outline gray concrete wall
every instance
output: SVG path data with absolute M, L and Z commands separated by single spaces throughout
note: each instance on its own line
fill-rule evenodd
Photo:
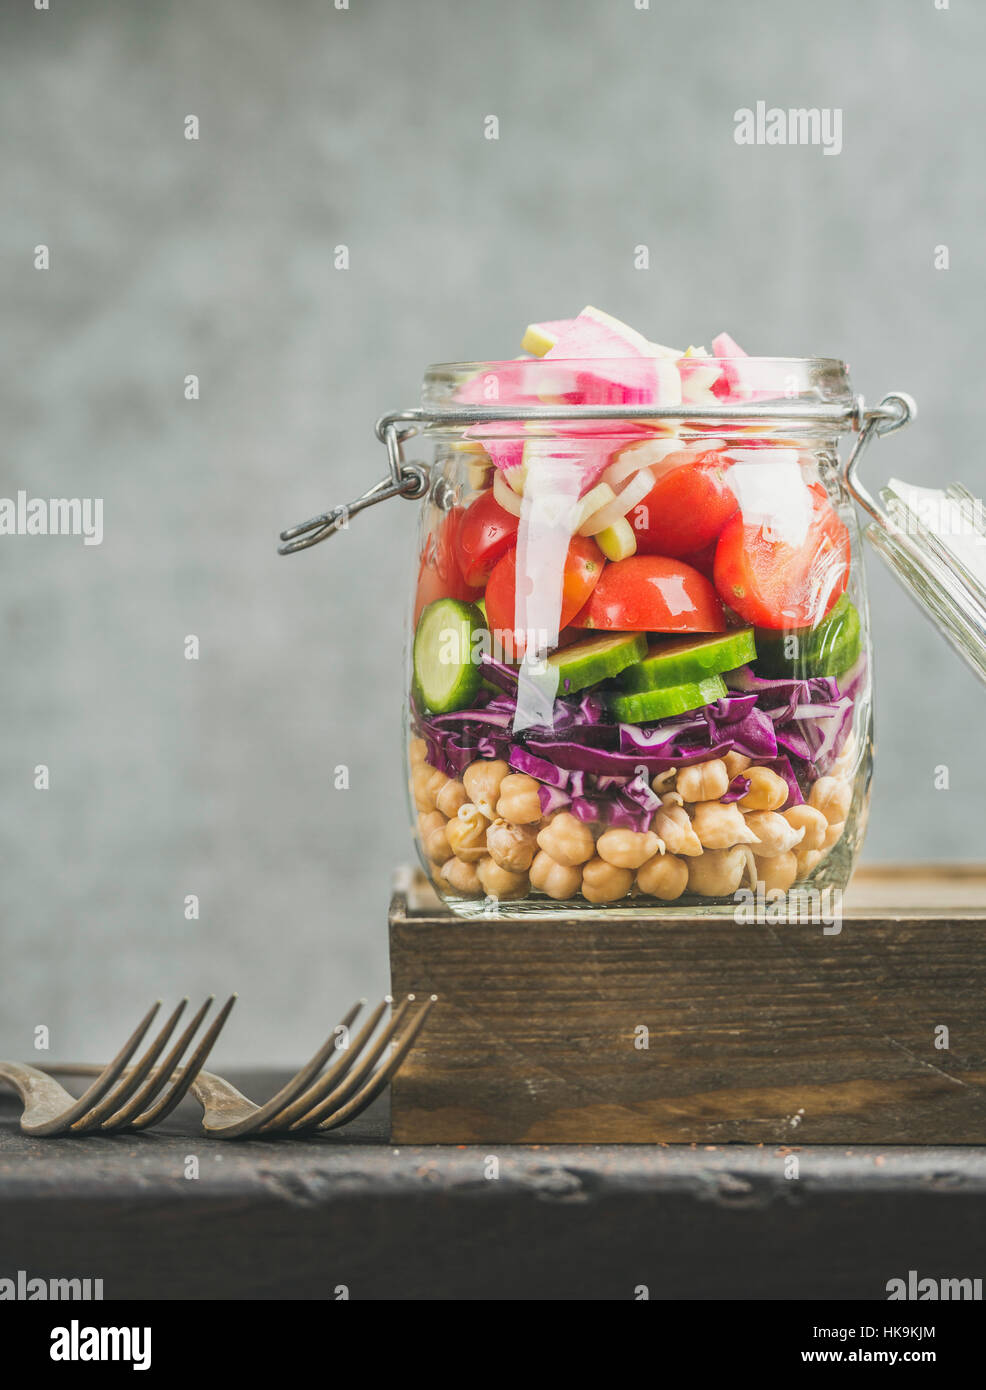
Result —
M 845 355 L 869 398 L 895 386 L 918 397 L 920 424 L 873 453 L 871 472 L 982 488 L 984 9 L 963 3 L 940 12 L 931 0 L 753 0 L 747 4 L 618 0 L 354 0 L 341 12 L 328 0 L 78 0 L 3 6 L 0 85 L 3 157 L 0 493 L 104 497 L 105 540 L 0 538 L 3 728 L 0 744 L 0 1055 L 27 1056 L 36 1023 L 52 1027 L 52 1054 L 100 1056 L 149 997 L 239 988 L 243 999 L 222 1054 L 253 1062 L 295 1059 L 313 1046 L 352 997 L 386 988 L 385 914 L 391 868 L 409 854 L 399 775 L 400 662 L 414 510 L 402 502 L 378 509 L 329 546 L 287 561 L 274 553 L 278 528 L 363 489 L 383 465 L 371 424 L 384 410 L 413 404 L 425 362 L 512 354 L 528 319 L 566 315 L 593 301 L 667 343 L 706 339 L 724 326 L 754 353 Z M 870 566 L 877 661 L 878 768 L 867 854 L 874 859 L 981 858 L 984 693 L 873 560 Z M 733 112 L 756 103 L 843 108 L 844 151 L 735 145 Z M 334 791 L 328 772 L 349 764 L 351 789 Z M 633 247 L 650 245 L 650 271 L 634 270 Z M 50 270 L 32 268 L 36 244 L 51 246 Z M 350 246 L 351 269 L 333 269 L 336 244 Z M 199 636 L 201 660 L 184 660 L 185 635 Z M 933 790 L 934 767 L 950 767 L 950 790 Z M 201 919 L 184 919 L 185 895 L 199 895 Z M 199 116 L 200 140 L 183 138 L 186 114 Z M 184 400 L 183 379 L 199 376 L 200 400 Z M 48 792 L 32 786 L 39 763 L 51 767 Z M 500 119 L 499 141 L 482 138 L 487 114 Z M 950 270 L 933 268 L 938 245 L 950 247 Z

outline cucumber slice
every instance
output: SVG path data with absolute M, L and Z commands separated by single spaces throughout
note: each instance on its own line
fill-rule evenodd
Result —
M 769 678 L 806 678 L 814 676 L 840 677 L 856 663 L 861 649 L 861 625 L 858 611 L 846 595 L 842 595 L 829 614 L 817 627 L 774 631 L 758 629 L 756 635 L 758 673 Z
M 448 598 L 437 600 L 426 607 L 420 617 L 413 642 L 413 675 L 415 686 L 428 710 L 434 713 L 445 713 L 468 707 L 473 700 L 480 685 L 480 671 L 477 656 L 481 646 L 473 641 L 476 633 L 485 631 L 485 622 L 476 605 Z
M 727 686 L 719 675 L 714 675 L 700 681 L 627 694 L 611 695 L 608 699 L 610 710 L 617 719 L 624 722 L 639 723 L 684 713 L 728 696 Z
M 757 651 L 752 628 L 746 628 L 705 636 L 674 638 L 651 645 L 644 659 L 621 673 L 619 683 L 627 692 L 637 692 L 696 682 L 746 664 L 755 659 Z
M 559 695 L 571 694 L 616 675 L 642 658 L 647 649 L 646 636 L 641 633 L 615 634 L 580 641 L 555 652 L 547 658 L 547 665 L 557 670 L 559 675 L 557 691 Z

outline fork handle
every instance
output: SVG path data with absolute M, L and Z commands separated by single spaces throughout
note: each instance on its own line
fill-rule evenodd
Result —
M 43 1088 L 44 1081 L 46 1080 L 45 1069 L 15 1062 L 1 1061 L 0 1066 L 0 1082 L 7 1082 L 25 1105 L 37 1099 Z
M 44 1069 L 21 1063 L 2 1061 L 0 1065 L 0 1083 L 6 1082 L 18 1095 L 24 1107 L 24 1118 L 29 1112 L 32 1123 L 44 1125 L 55 1121 L 64 1111 L 64 1090 L 60 1096 L 52 1094 L 52 1083 Z

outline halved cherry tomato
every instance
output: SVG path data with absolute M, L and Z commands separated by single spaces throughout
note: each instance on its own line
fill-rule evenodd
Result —
M 718 541 L 714 569 L 715 585 L 722 599 L 746 621 L 769 629 L 814 626 L 824 618 L 848 585 L 850 554 L 849 532 L 829 501 L 822 484 L 810 484 L 811 512 L 806 535 L 795 544 L 771 533 L 770 525 L 745 523 L 742 513 L 735 514 L 725 527 Z
M 458 555 L 460 568 L 466 583 L 476 586 L 484 585 L 497 561 L 516 543 L 519 519 L 512 515 L 497 502 L 491 489 L 475 499 L 466 510 L 458 534 Z
M 443 518 L 437 530 L 428 536 L 422 553 L 415 599 L 414 621 L 415 627 L 424 607 L 440 598 L 450 598 L 473 602 L 481 598 L 481 590 L 467 582 L 462 573 L 458 559 L 458 534 L 466 509 L 453 507 Z
M 512 548 L 495 565 L 488 581 L 485 596 L 487 620 L 490 631 L 497 635 L 507 657 L 522 653 L 526 645 L 524 633 L 515 630 L 516 584 L 516 548 Z M 607 566 L 602 553 L 593 539 L 574 536 L 570 542 L 562 579 L 562 601 L 559 628 L 569 625 L 583 607 Z
M 694 568 L 675 558 L 635 555 L 607 566 L 584 608 L 572 620 L 573 627 L 620 631 L 689 632 L 718 632 L 726 629 L 723 607 L 711 583 Z
M 630 513 L 628 518 L 636 536 L 638 553 L 682 558 L 699 551 L 718 537 L 728 519 L 736 511 L 737 501 L 727 483 L 728 465 L 720 452 L 710 450 L 700 454 L 690 451 L 680 451 L 667 456 L 662 462 L 660 476 L 652 489 Z
M 699 551 L 681 557 L 685 563 L 696 569 L 712 582 L 714 573 L 714 562 L 718 541 L 718 537 L 711 541 Z

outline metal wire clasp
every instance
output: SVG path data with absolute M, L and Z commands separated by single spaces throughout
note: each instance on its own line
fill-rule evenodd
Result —
M 281 532 L 278 554 L 287 555 L 308 548 L 346 528 L 350 517 L 375 504 L 396 496 L 401 496 L 413 500 L 423 496 L 429 485 L 428 470 L 424 464 L 404 461 L 402 447 L 405 440 L 417 432 L 420 414 L 417 410 L 386 415 L 377 422 L 376 435 L 388 450 L 389 474 L 373 485 L 348 505 L 338 506 L 305 522 Z
M 880 526 L 885 525 L 886 517 L 857 475 L 859 462 L 873 436 L 885 437 L 906 425 L 916 416 L 917 408 L 913 398 L 902 392 L 893 392 L 885 395 L 877 407 L 866 410 L 862 396 L 856 398 L 854 423 L 859 432 L 852 449 L 846 459 L 842 469 L 843 480 L 850 495 Z
M 833 402 L 716 404 L 712 405 L 567 405 L 459 407 L 428 411 L 417 409 L 385 415 L 376 424 L 376 434 L 387 450 L 390 473 L 350 504 L 334 508 L 280 534 L 279 554 L 291 554 L 316 544 L 348 526 L 349 518 L 370 506 L 394 496 L 417 500 L 428 491 L 429 471 L 425 464 L 403 460 L 403 442 L 423 428 L 437 424 L 455 428 L 492 421 L 543 421 L 652 419 L 721 421 L 725 423 L 777 419 L 852 427 L 859 432 L 842 474 L 852 497 L 879 521 L 880 512 L 855 475 L 855 468 L 872 435 L 886 435 L 906 424 L 916 411 L 912 399 L 902 393 L 891 393 L 874 409 L 866 410 L 861 396 L 848 405 Z

